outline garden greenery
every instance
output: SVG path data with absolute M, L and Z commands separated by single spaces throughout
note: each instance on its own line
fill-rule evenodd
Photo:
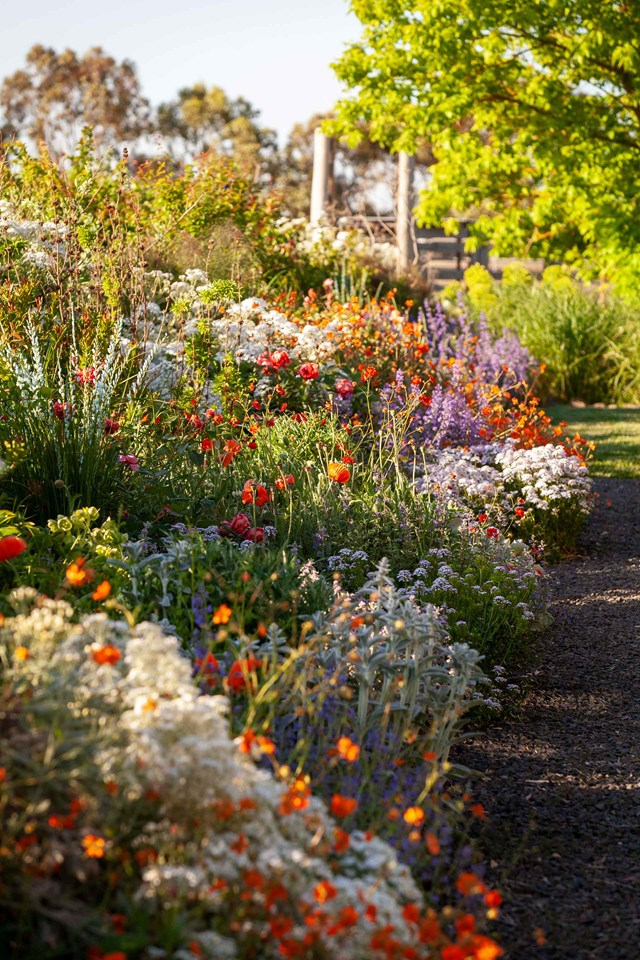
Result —
M 201 241 L 217 214 L 241 209 L 246 236 L 280 230 L 266 210 L 224 190 L 220 168 L 170 180 L 163 172 L 91 171 L 86 157 L 64 174 L 23 154 L 14 167 L 0 225 L 1 368 L 0 665 L 3 695 L 0 777 L 0 947 L 26 958 L 52 956 L 99 960 L 206 957 L 388 958 L 496 960 L 502 953 L 489 928 L 500 904 L 474 841 L 474 821 L 485 816 L 455 762 L 455 749 L 477 707 L 488 713 L 518 691 L 507 671 L 521 671 L 546 616 L 543 561 L 570 552 L 589 507 L 588 443 L 545 415 L 533 390 L 538 363 L 516 336 L 458 309 L 399 306 L 392 297 L 348 296 L 331 275 L 304 296 L 247 296 L 245 277 L 211 275 L 205 260 L 185 267 L 170 250 L 176 216 Z

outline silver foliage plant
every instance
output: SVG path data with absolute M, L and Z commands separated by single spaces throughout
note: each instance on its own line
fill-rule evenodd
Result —
M 480 666 L 481 655 L 466 643 L 450 643 L 431 604 L 420 609 L 394 585 L 387 560 L 383 560 L 356 594 L 339 596 L 329 613 L 317 612 L 312 619 L 313 628 L 306 640 L 323 667 L 345 677 L 348 684 L 355 689 L 357 698 L 357 732 L 360 742 L 369 731 L 378 728 L 388 729 L 400 740 L 412 734 L 424 741 L 440 760 L 446 761 L 452 745 L 459 735 L 462 719 L 471 706 L 483 701 L 476 688 L 488 681 Z

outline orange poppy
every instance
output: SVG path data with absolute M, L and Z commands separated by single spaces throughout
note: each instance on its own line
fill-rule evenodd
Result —
M 350 471 L 344 464 L 337 462 L 329 462 L 328 467 L 328 476 L 333 481 L 340 484 L 346 484 L 350 479 Z

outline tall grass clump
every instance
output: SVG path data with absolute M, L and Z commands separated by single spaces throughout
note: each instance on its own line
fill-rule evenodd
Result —
M 484 313 L 495 330 L 509 328 L 546 368 L 540 387 L 550 397 L 563 401 L 581 400 L 587 403 L 634 403 L 640 401 L 640 315 L 635 307 L 616 296 L 614 292 L 587 287 L 575 280 L 564 267 L 548 267 L 538 281 L 521 268 L 507 269 L 501 282 L 493 280 L 484 268 L 476 265 L 466 272 L 464 296 L 473 313 Z

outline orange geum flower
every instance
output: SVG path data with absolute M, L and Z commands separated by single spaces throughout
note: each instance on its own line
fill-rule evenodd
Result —
M 85 558 L 81 558 L 71 563 L 66 570 L 66 578 L 68 583 L 73 587 L 81 586 L 90 582 L 94 579 L 95 573 L 91 568 L 85 566 L 86 562 Z
M 472 872 L 463 872 L 458 878 L 456 882 L 456 889 L 464 896 L 468 896 L 476 894 L 484 894 L 487 889 L 485 885 L 478 875 Z
M 358 799 L 348 797 L 338 794 L 334 794 L 331 800 L 330 808 L 332 815 L 339 817 L 345 817 L 354 813 L 358 807 Z
M 472 944 L 473 954 L 474 960 L 496 960 L 504 954 L 503 949 L 493 940 L 483 935 L 477 935 L 473 937 Z
M 467 960 L 470 955 L 468 949 L 453 944 L 442 947 L 440 955 L 441 960 Z
M 333 850 L 338 854 L 342 853 L 348 849 L 350 844 L 350 835 L 340 827 L 336 827 L 334 831 L 334 841 Z
M 334 885 L 328 881 L 324 880 L 315 885 L 313 892 L 314 899 L 320 903 L 324 903 L 332 899 L 337 895 L 337 891 Z
M 487 907 L 491 909 L 497 909 L 502 903 L 503 899 L 501 895 L 498 890 L 492 890 L 494 891 L 489 891 L 485 894 L 484 901 Z
M 420 920 L 420 911 L 417 905 L 413 903 L 409 903 L 404 907 L 402 912 L 404 919 L 411 923 L 418 924 Z
M 419 825 L 424 821 L 425 817 L 424 810 L 418 806 L 411 806 L 404 812 L 403 818 L 406 823 L 412 825 Z
M 476 924 L 474 916 L 470 914 L 464 914 L 455 921 L 455 926 L 458 937 L 462 937 L 465 935 L 474 933 Z
M 111 591 L 111 585 L 108 580 L 103 580 L 96 588 L 92 594 L 92 599 L 97 602 L 104 600 L 110 595 Z
M 217 609 L 214 613 L 212 619 L 213 624 L 219 625 L 223 625 L 228 623 L 232 615 L 232 610 L 228 605 L 223 603 Z
M 104 838 L 93 834 L 88 834 L 83 838 L 82 843 L 86 856 L 90 858 L 98 859 L 103 857 L 105 853 L 106 841 Z
M 356 744 L 348 737 L 345 736 L 338 739 L 337 744 L 337 751 L 340 757 L 348 762 L 354 762 L 358 760 L 360 752 L 360 747 Z
M 20 645 L 15 648 L 14 653 L 14 658 L 19 661 L 24 661 L 30 658 L 30 654 L 29 650 L 26 646 Z
M 436 856 L 440 853 L 441 849 L 440 843 L 438 838 L 435 834 L 431 833 L 427 833 L 426 838 L 426 846 L 428 851 L 432 856 Z
M 113 666 L 120 660 L 122 655 L 118 648 L 110 644 L 91 647 L 91 654 L 94 661 L 99 665 L 108 665 Z

